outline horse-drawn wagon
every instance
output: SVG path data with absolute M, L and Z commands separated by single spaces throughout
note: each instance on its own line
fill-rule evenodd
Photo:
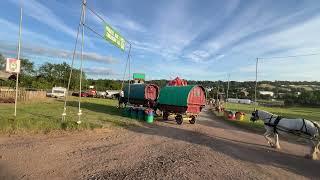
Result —
M 157 108 L 163 112 L 163 119 L 167 121 L 170 114 L 175 114 L 175 119 L 178 124 L 182 124 L 183 120 L 183 115 L 191 119 L 188 121 L 192 124 L 194 124 L 197 116 L 201 111 L 204 107 L 206 103 L 206 95 L 205 90 L 202 86 L 194 85 L 190 85 L 186 86 L 167 86 L 161 89 L 159 97 Z
M 157 85 L 153 84 L 132 84 L 129 86 L 125 86 L 123 92 L 124 90 L 124 96 L 122 100 L 123 103 L 127 104 L 128 102 L 131 104 L 139 106 L 141 105 L 145 107 L 154 107 L 158 98 L 159 94 L 159 88 Z

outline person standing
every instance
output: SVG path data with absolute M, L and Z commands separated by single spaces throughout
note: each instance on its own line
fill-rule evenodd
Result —
M 124 92 L 122 89 L 119 94 L 118 102 L 119 104 L 118 103 L 118 108 L 120 108 L 122 104 L 123 104 L 125 99 L 124 98 Z

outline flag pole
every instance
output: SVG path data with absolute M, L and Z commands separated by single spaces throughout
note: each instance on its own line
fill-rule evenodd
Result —
M 17 59 L 20 60 L 20 56 L 21 44 L 21 40 L 22 24 L 22 15 L 23 11 L 22 6 L 21 4 L 20 11 L 20 18 L 19 33 L 18 46 Z M 17 113 L 17 99 L 18 95 L 19 75 L 19 71 L 16 76 L 16 87 L 15 102 L 14 116 L 16 117 Z
M 257 83 L 258 77 L 258 68 L 259 58 L 257 58 L 256 61 L 256 69 L 255 76 L 256 74 L 255 81 L 255 103 L 257 103 L 257 87 L 258 81 Z

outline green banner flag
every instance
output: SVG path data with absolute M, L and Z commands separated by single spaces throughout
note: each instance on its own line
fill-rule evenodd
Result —
M 105 36 L 104 34 L 105 39 L 113 44 L 119 48 L 124 51 L 125 49 L 125 40 L 118 32 L 113 29 L 110 25 L 106 24 L 105 29 Z

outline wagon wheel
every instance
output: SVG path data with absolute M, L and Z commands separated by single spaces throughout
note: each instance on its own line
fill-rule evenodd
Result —
M 197 118 L 193 115 L 189 117 L 192 119 L 189 120 L 190 124 L 195 124 L 196 119 Z
M 169 114 L 168 112 L 164 111 L 163 114 L 163 120 L 166 121 L 168 120 Z
M 183 119 L 182 115 L 178 114 L 179 115 L 176 115 L 175 119 L 177 123 L 177 124 L 181 125 L 183 121 Z

